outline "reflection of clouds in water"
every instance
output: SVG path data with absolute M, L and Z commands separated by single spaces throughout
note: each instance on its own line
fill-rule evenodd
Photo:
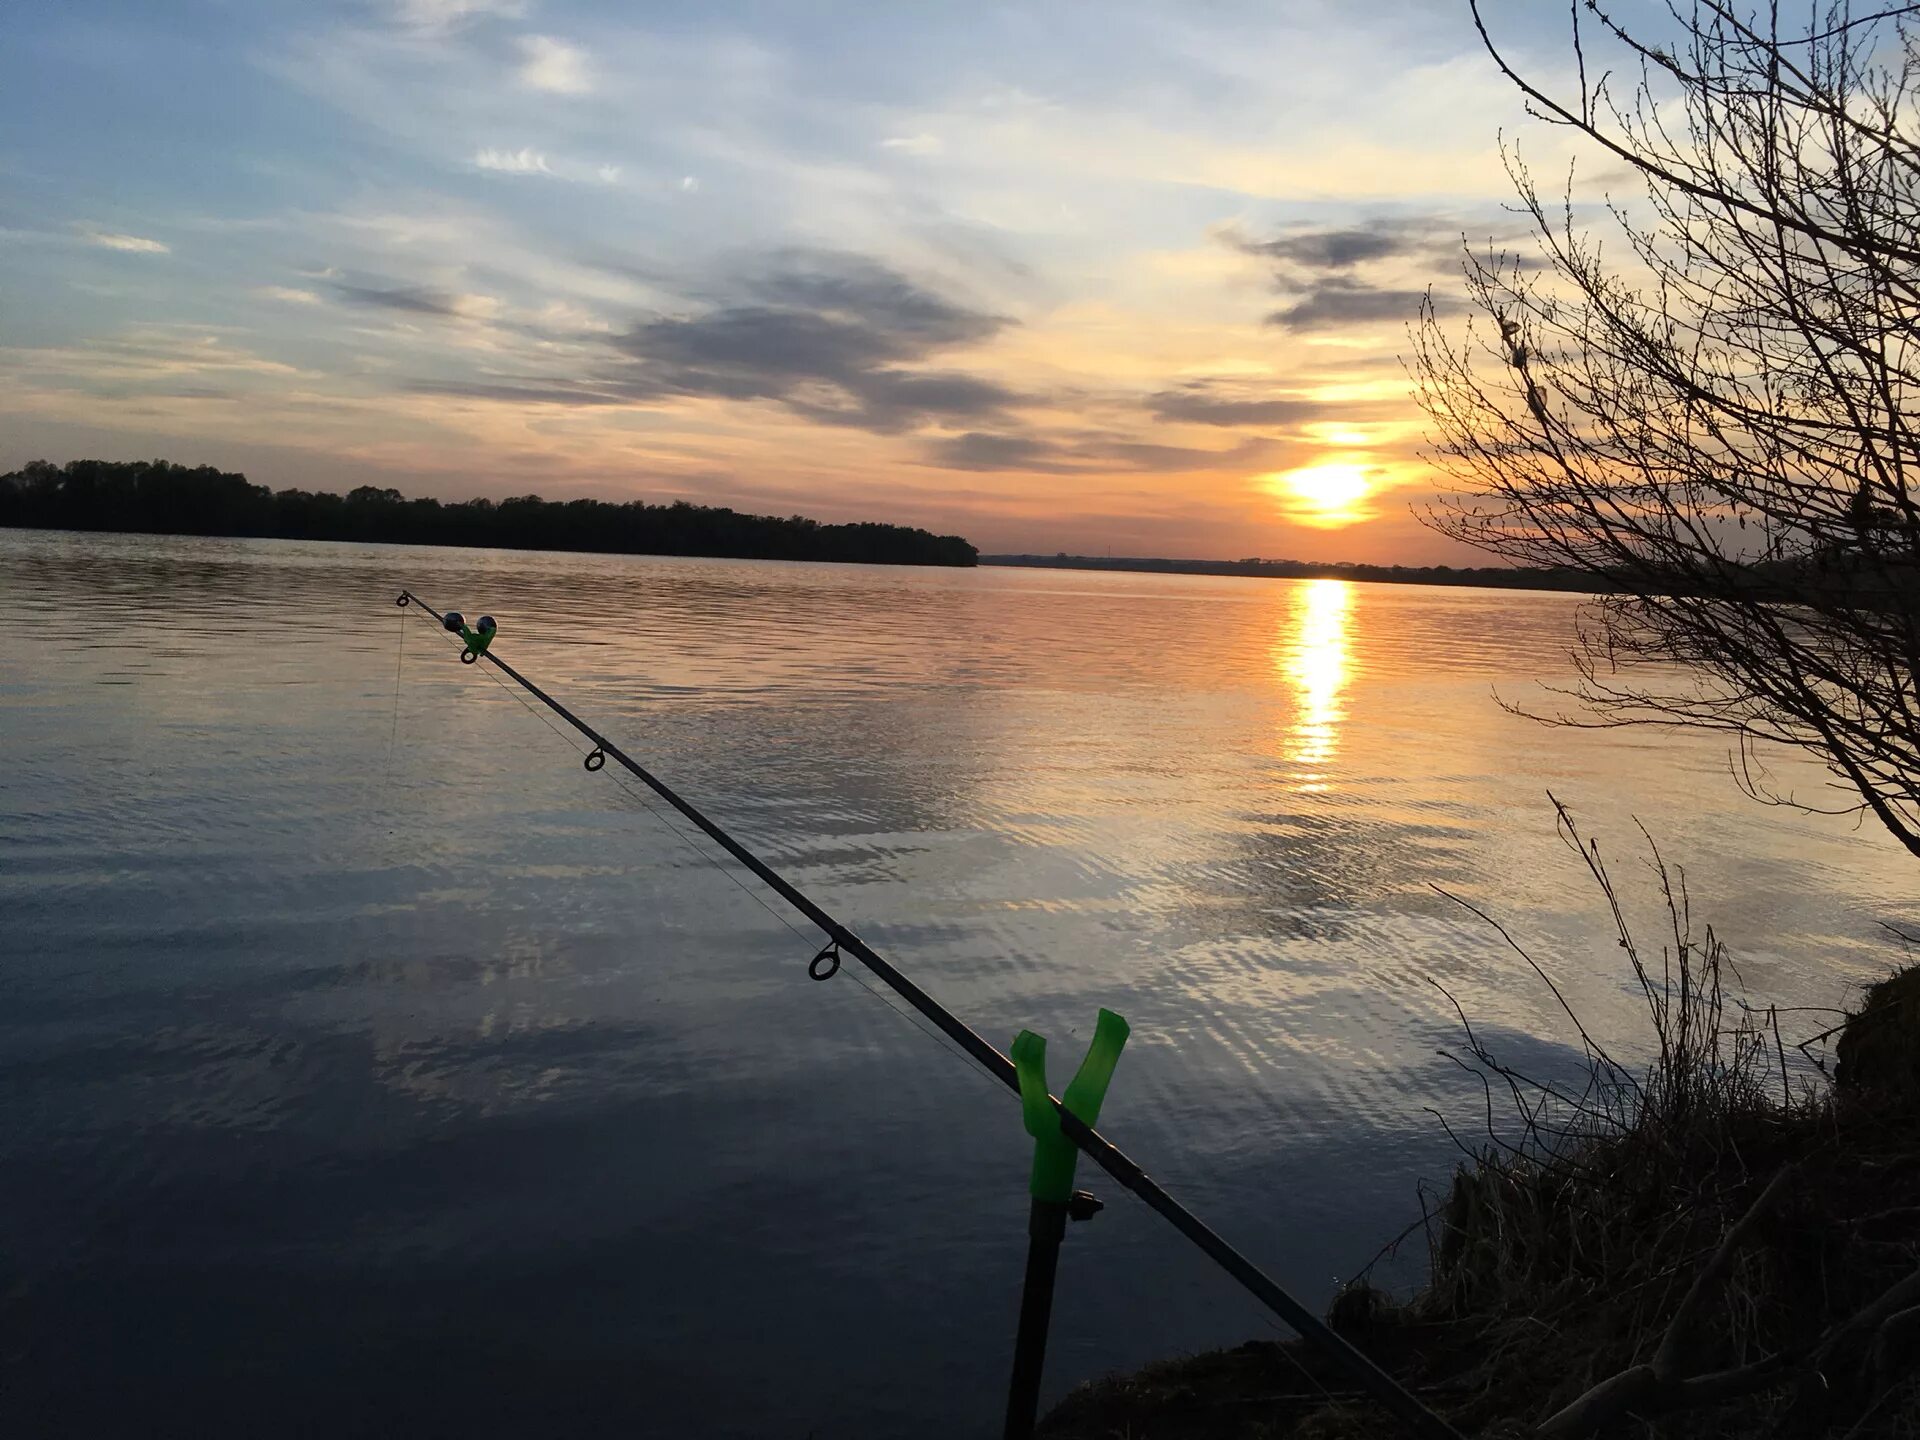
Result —
M 1277 670 L 1296 685 L 1296 706 L 1287 739 L 1286 757 L 1302 767 L 1302 789 L 1325 788 L 1320 768 L 1330 761 L 1337 747 L 1338 727 L 1344 716 L 1342 697 L 1348 677 L 1348 622 L 1352 596 L 1352 583 L 1335 579 L 1315 579 L 1296 586 L 1273 652 Z
M 960 1429 L 991 1425 L 992 1366 L 922 1374 L 929 1348 L 960 1356 L 1006 1303 L 993 1267 L 967 1263 L 1007 1241 L 1006 1207 L 949 1206 L 935 1247 L 915 1217 L 968 1187 L 1009 1121 L 984 1086 L 858 985 L 805 981 L 806 947 L 635 800 L 595 775 L 513 696 L 456 662 L 449 639 L 391 601 L 399 584 L 502 623 L 507 655 L 714 810 L 965 1016 L 1005 1035 L 1025 1022 L 1063 1034 L 1113 1003 L 1135 1024 L 1117 1118 L 1157 1168 L 1214 1187 L 1207 1214 L 1231 1234 L 1269 1224 L 1272 1192 L 1303 1164 L 1330 1178 L 1315 1219 L 1274 1252 L 1292 1274 L 1323 1274 L 1329 1253 L 1363 1259 L 1405 1219 L 1416 1174 L 1444 1174 L 1448 1144 L 1421 1107 L 1470 1116 L 1480 1091 L 1430 1058 L 1459 1023 L 1429 974 L 1529 1073 L 1566 1062 L 1564 1016 L 1500 944 L 1425 884 L 1485 897 L 1524 940 L 1569 957 L 1569 1000 L 1613 1041 L 1643 1034 L 1644 1015 L 1619 988 L 1609 921 L 1555 846 L 1541 790 L 1563 784 L 1600 834 L 1624 833 L 1639 809 L 1751 938 L 1742 971 L 1786 1003 L 1830 1003 L 1842 976 L 1878 973 L 1885 951 L 1869 932 L 1911 862 L 1836 822 L 1784 822 L 1732 792 L 1718 741 L 1543 730 L 1503 715 L 1486 693 L 1558 673 L 1579 596 L 1101 572 L 931 569 L 0 531 L 0 735 L 10 812 L 33 816 L 0 870 L 0 914 L 22 959 L 0 1035 L 0 1169 L 0 1231 L 34 1234 L 26 1317 L 43 1333 L 106 1336 L 28 1369 L 77 1434 L 137 1429 L 122 1411 L 71 1418 L 100 1348 L 135 1356 L 235 1431 L 282 1402 L 295 1344 L 327 1391 L 308 1428 L 350 1429 L 367 1407 L 415 1396 L 423 1428 L 498 1429 L 492 1410 L 571 1397 L 586 1430 L 641 1391 L 662 1429 L 764 1435 L 804 1412 L 830 1431 L 940 1410 Z M 939 1313 L 875 1334 L 871 1384 L 856 1395 L 812 1354 L 770 1343 L 735 1346 L 767 1383 L 722 1394 L 697 1379 L 702 1343 L 751 1309 L 767 1334 L 871 1324 L 871 1277 L 921 1268 L 943 1286 Z M 1178 1280 L 1191 1261 L 1147 1240 L 1122 1284 L 1088 1290 L 1075 1378 L 1128 1363 L 1150 1299 L 1158 1350 L 1220 1344 L 1218 1298 Z M 936 1115 L 956 1142 L 933 1153 L 899 1143 L 899 1116 Z M 407 1390 L 362 1375 L 366 1335 L 378 1334 Z M 864 1237 L 857 1256 L 811 1221 L 829 1210 Z M 621 1366 L 605 1365 L 606 1315 L 619 1312 Z M 641 1292 L 693 1298 L 636 1310 Z

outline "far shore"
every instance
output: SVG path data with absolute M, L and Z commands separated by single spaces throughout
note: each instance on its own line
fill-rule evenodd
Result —
M 1137 557 L 1092 557 L 1061 553 L 1053 555 L 1019 554 L 980 555 L 979 566 L 1187 574 L 1290 579 L 1338 579 L 1362 582 L 1544 590 L 1590 594 L 1603 593 L 1609 588 L 1601 578 L 1580 571 L 1499 567 L 1414 566 L 1308 562 L 1279 559 L 1254 558 L 1231 561 Z

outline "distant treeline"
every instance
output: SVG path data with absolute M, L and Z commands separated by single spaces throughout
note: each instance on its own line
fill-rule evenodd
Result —
M 1231 561 L 1056 555 L 992 555 L 979 558 L 985 565 L 1094 570 L 1113 570 L 1286 578 L 1336 578 L 1357 581 L 1602 593 L 1724 596 L 1742 587 L 1749 596 L 1795 606 L 1815 601 L 1833 606 L 1911 615 L 1920 591 L 1920 562 L 1910 555 L 1829 544 L 1797 558 L 1752 563 L 1738 570 L 1724 565 L 1710 577 L 1644 566 L 1632 573 L 1615 572 L 1605 575 L 1570 569 L 1506 567 L 1388 566 L 1256 558 Z
M 0 477 L 0 526 L 699 556 L 895 564 L 972 566 L 978 554 L 965 539 L 880 523 L 823 524 L 808 518 L 761 516 L 683 502 L 661 505 L 590 500 L 547 501 L 535 496 L 444 503 L 431 498 L 406 499 L 398 490 L 363 485 L 343 495 L 257 486 L 238 473 L 168 463 L 79 460 L 60 465 L 40 460 Z
M 1256 558 L 1233 561 L 1218 561 L 1123 557 L 1089 557 L 1061 554 L 1049 555 L 991 555 L 980 558 L 986 565 L 1095 570 L 1113 570 L 1286 578 L 1334 578 L 1358 581 L 1531 589 L 1592 593 L 1608 588 L 1594 576 L 1577 571 L 1499 567 L 1416 566 L 1321 563 Z

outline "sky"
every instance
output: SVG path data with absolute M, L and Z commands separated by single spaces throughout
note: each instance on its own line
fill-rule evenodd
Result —
M 16 0 L 0 51 L 0 469 L 34 458 L 165 458 L 237 469 L 276 489 L 392 485 L 409 494 L 680 499 L 831 520 L 879 519 L 965 535 L 985 551 L 1474 563 L 1413 516 L 1434 485 L 1401 359 L 1422 290 L 1457 305 L 1460 244 L 1517 237 L 1500 136 L 1547 170 L 1572 154 L 1562 134 L 1532 123 L 1479 44 L 1464 0 L 932 3 L 618 3 L 614 0 L 133 0 Z M 1566 9 L 1510 1 L 1487 10 L 1501 41 L 1551 79 L 1566 63 Z

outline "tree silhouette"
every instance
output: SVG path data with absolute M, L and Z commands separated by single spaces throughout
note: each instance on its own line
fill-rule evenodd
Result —
M 234 473 L 156 461 L 123 463 L 82 460 L 59 466 L 40 459 L 0 478 L 0 525 L 141 532 L 481 546 L 507 548 L 898 564 L 973 566 L 978 554 L 965 540 L 913 528 L 875 523 L 823 524 L 808 518 L 759 516 L 679 501 L 666 505 L 576 500 L 554 503 L 529 494 L 495 503 L 484 498 L 446 504 L 431 498 L 408 499 L 395 489 L 360 485 L 343 496 L 292 489 L 273 492 Z
M 1572 568 L 1618 591 L 1595 602 L 1580 635 L 1574 723 L 1700 726 L 1735 737 L 1741 781 L 1761 799 L 1800 804 L 1769 781 L 1754 743 L 1780 742 L 1817 755 L 1837 778 L 1835 810 L 1869 811 L 1912 852 L 1920 853 L 1920 506 L 1916 506 L 1920 363 L 1920 147 L 1913 132 L 1920 63 L 1912 7 L 1819 10 L 1795 32 L 1712 0 L 1672 8 L 1672 43 L 1631 30 L 1584 0 L 1574 10 L 1571 93 L 1559 99 L 1512 67 L 1473 10 L 1485 45 L 1537 117 L 1580 134 L 1635 174 L 1645 203 L 1608 202 L 1614 250 L 1579 220 L 1572 187 L 1550 205 L 1513 150 L 1504 153 L 1538 253 L 1467 255 L 1468 322 L 1457 328 L 1429 297 L 1414 338 L 1413 372 L 1439 464 L 1460 486 L 1427 517 L 1440 531 L 1514 562 Z M 1608 49 L 1636 78 L 1623 94 L 1610 71 L 1590 81 L 1588 39 Z

